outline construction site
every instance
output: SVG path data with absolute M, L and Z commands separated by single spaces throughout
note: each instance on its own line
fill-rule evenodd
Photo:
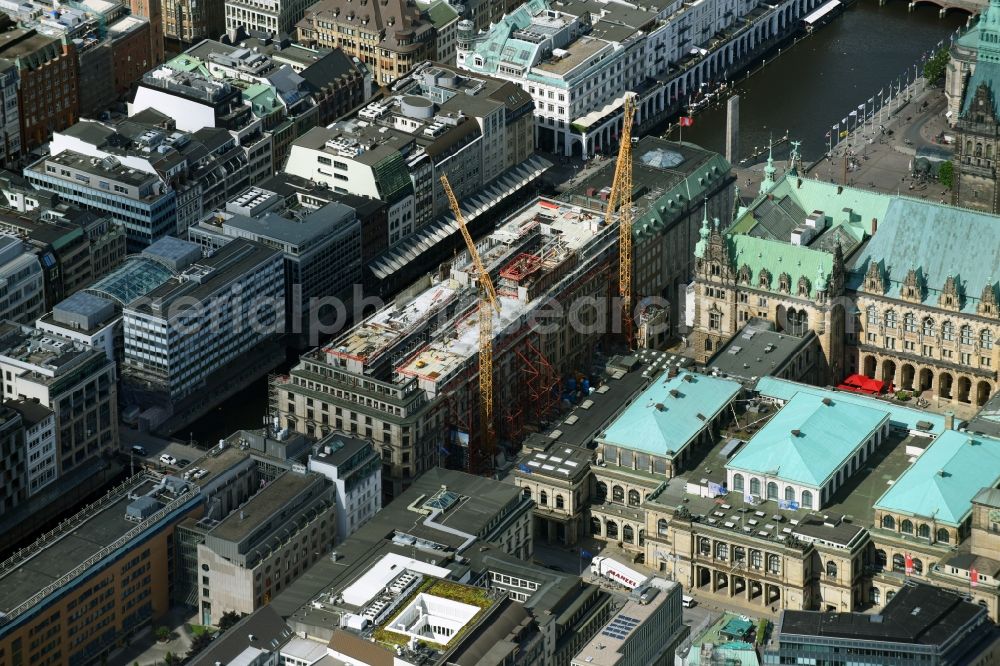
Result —
M 283 426 L 316 437 L 337 430 L 371 438 L 382 452 L 384 489 L 388 500 L 428 468 L 441 465 L 487 475 L 511 461 L 526 435 L 544 426 L 589 390 L 588 379 L 601 372 L 598 352 L 647 346 L 669 334 L 670 312 L 635 296 L 634 271 L 642 293 L 660 293 L 660 288 L 646 292 L 646 275 L 664 271 L 659 260 L 637 263 L 632 254 L 634 218 L 638 213 L 633 201 L 648 185 L 633 186 L 631 125 L 634 103 L 629 97 L 612 187 L 598 198 L 573 197 L 569 202 L 540 197 L 514 213 L 489 234 L 476 242 L 465 225 L 464 213 L 445 176 L 440 180 L 467 248 L 404 290 L 392 304 L 376 312 L 327 345 L 305 354 L 289 374 L 271 382 L 271 414 Z M 672 174 L 673 189 L 683 188 L 689 203 L 694 192 L 687 181 L 695 177 L 704 191 L 705 155 L 677 156 L 695 170 L 687 176 Z M 686 202 L 675 217 L 684 229 L 658 246 L 687 245 L 689 227 L 697 228 Z M 645 148 L 639 142 L 641 164 L 661 145 Z
M 611 330 L 618 315 L 608 306 L 616 292 L 617 223 L 608 224 L 603 213 L 539 197 L 475 245 L 479 259 L 495 281 L 499 311 L 494 310 L 490 321 L 494 375 L 495 434 L 500 445 L 517 447 L 525 434 L 558 411 L 564 393 L 563 378 L 590 374 L 593 352 Z M 494 463 L 469 454 L 489 435 L 483 426 L 480 381 L 480 329 L 477 263 L 467 250 L 337 339 L 305 356 L 289 376 L 276 378 L 278 416 L 285 425 L 307 432 L 323 418 L 304 403 L 301 410 L 287 407 L 288 402 L 317 390 L 338 409 L 328 411 L 342 415 L 341 427 L 347 430 L 359 403 L 370 404 L 346 392 L 322 388 L 298 373 L 329 377 L 329 383 L 352 384 L 361 392 L 379 394 L 383 400 L 419 393 L 423 398 L 415 408 L 395 414 L 388 402 L 379 405 L 385 416 L 443 425 L 431 447 L 417 448 L 416 455 L 428 455 L 427 465 L 445 464 L 477 471 Z M 394 442 L 395 427 L 374 428 L 373 438 L 394 449 L 403 441 Z M 317 364 L 337 370 L 328 373 Z

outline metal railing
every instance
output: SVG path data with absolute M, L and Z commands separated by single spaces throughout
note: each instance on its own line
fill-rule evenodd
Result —
M 66 585 L 89 568 L 123 546 L 136 536 L 184 503 L 198 495 L 201 490 L 196 488 L 183 493 L 158 511 L 140 522 L 113 542 L 87 558 L 68 572 L 44 587 L 28 599 L 12 609 L 0 618 L 0 626 L 9 623 L 38 604 L 54 591 Z M 8 568 L 0 572 L 1 575 L 15 568 L 43 550 L 48 545 L 61 538 L 103 509 L 118 501 L 130 490 L 149 477 L 144 473 L 140 473 L 124 483 L 111 493 L 83 510 L 48 534 L 60 532 L 56 538 L 43 544 L 44 536 L 29 547 L 32 551 L 29 555 L 21 557 L 16 563 L 10 563 L 22 554 L 21 550 L 2 564 Z M 81 520 L 80 516 L 85 513 L 89 514 Z M 129 483 L 138 478 L 138 483 Z

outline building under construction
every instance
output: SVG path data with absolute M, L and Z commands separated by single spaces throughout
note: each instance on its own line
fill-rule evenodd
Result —
M 481 440 L 484 424 L 480 423 L 478 370 L 479 332 L 477 274 L 467 251 L 399 296 L 396 302 L 369 317 L 330 344 L 307 353 L 289 374 L 275 379 L 272 386 L 272 411 L 285 426 L 316 437 L 335 429 L 371 438 L 382 447 L 386 494 L 396 494 L 421 472 L 440 463 L 467 466 L 469 444 Z M 618 313 L 608 300 L 614 295 L 617 272 L 617 223 L 607 224 L 602 212 L 548 199 L 536 199 L 475 246 L 496 287 L 501 311 L 493 319 L 495 427 L 501 445 L 518 445 L 526 432 L 558 411 L 562 378 L 589 373 L 594 349 L 615 326 Z

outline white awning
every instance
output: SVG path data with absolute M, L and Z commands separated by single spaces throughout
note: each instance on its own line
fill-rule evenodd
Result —
M 842 4 L 840 0 L 831 0 L 819 8 L 805 17 L 803 20 L 807 25 L 812 25 L 827 15 Z

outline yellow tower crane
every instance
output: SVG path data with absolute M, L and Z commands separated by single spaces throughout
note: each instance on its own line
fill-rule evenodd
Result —
M 625 337 L 628 345 L 632 347 L 634 343 L 632 303 L 632 239 L 633 214 L 632 207 L 632 129 L 635 110 L 635 97 L 631 94 L 626 94 L 623 113 L 623 123 L 617 160 L 612 188 L 606 208 L 606 222 L 610 225 L 617 210 L 619 217 L 619 292 L 622 302 L 622 318 Z
M 469 464 L 469 471 L 491 473 L 493 468 L 495 435 L 494 424 L 493 380 L 493 313 L 501 311 L 501 306 L 488 271 L 482 262 L 472 237 L 468 230 L 458 203 L 446 175 L 441 175 L 440 179 L 478 275 L 479 300 L 478 307 L 479 329 L 479 373 L 482 438 L 480 450 L 475 451 L 470 437 Z

